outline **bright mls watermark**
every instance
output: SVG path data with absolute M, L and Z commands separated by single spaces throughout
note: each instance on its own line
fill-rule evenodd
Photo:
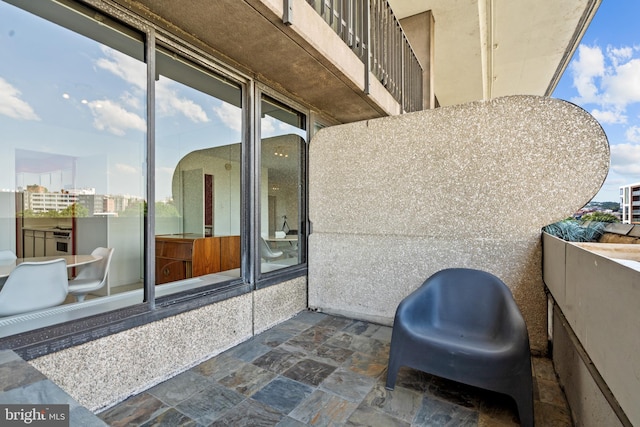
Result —
M 69 404 L 63 404 L 39 405 L 21 404 L 5 404 L 0 406 L 0 425 L 4 427 L 17 426 L 63 427 L 69 427 Z

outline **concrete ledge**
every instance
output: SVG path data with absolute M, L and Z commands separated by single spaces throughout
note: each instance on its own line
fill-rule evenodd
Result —
M 584 350 L 559 308 L 555 306 L 553 317 L 554 330 L 553 339 L 553 358 L 554 366 L 568 401 L 574 422 L 578 425 L 584 427 L 615 427 L 620 426 L 629 427 L 633 426 L 620 407 L 617 401 Z

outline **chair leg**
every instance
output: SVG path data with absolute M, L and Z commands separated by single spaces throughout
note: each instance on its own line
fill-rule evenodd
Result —
M 85 299 L 86 294 L 77 294 L 78 295 L 75 295 L 77 303 L 78 302 L 83 302 Z
M 522 427 L 534 427 L 534 411 L 532 383 L 532 377 L 530 374 L 527 378 L 523 377 L 519 387 L 512 392 L 512 396 L 516 402 L 518 410 L 520 421 Z
M 400 366 L 400 359 L 397 354 L 399 352 L 394 351 L 393 347 L 391 348 L 389 359 L 387 373 L 386 390 L 394 390 L 397 376 Z

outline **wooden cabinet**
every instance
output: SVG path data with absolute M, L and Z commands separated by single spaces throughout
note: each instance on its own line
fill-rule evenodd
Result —
M 156 284 L 160 284 L 218 272 L 240 267 L 240 236 L 206 236 L 190 234 L 179 234 L 175 235 L 156 235 Z

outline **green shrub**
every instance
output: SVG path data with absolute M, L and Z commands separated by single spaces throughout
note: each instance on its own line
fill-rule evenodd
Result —
M 576 242 L 596 242 L 603 234 L 607 223 L 599 222 L 591 222 L 584 224 L 574 220 L 563 220 L 543 227 L 543 231 L 549 234 L 567 241 Z

